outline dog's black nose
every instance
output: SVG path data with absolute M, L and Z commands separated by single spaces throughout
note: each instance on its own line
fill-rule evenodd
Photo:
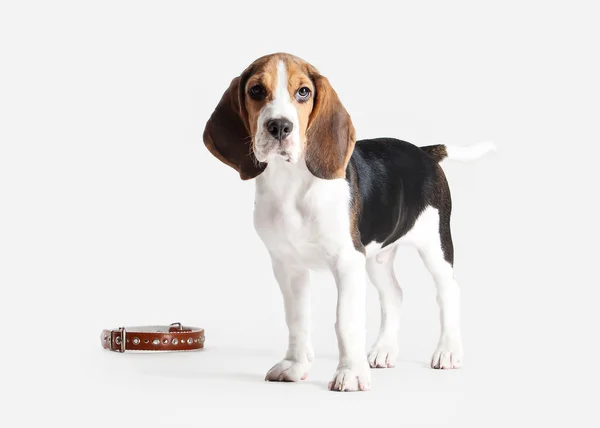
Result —
M 281 118 L 279 119 L 272 119 L 267 122 L 267 129 L 270 134 L 271 135 L 278 140 L 281 141 L 287 137 L 291 132 L 293 128 L 292 122 L 286 119 Z

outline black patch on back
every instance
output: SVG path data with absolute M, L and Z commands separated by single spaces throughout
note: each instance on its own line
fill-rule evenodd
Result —
M 380 243 L 384 247 L 394 242 L 407 233 L 414 225 L 416 220 L 428 205 L 438 209 L 440 217 L 439 230 L 445 260 L 453 264 L 453 249 L 450 228 L 451 199 L 447 181 L 441 168 L 432 156 L 413 144 L 392 138 L 379 138 L 357 141 L 347 169 L 347 179 L 359 193 L 355 198 L 358 202 L 359 218 L 358 225 L 361 241 L 364 246 L 374 241 Z

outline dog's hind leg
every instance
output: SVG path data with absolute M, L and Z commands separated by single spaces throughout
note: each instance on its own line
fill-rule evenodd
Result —
M 440 310 L 441 334 L 436 350 L 432 356 L 431 367 L 437 369 L 444 369 L 459 368 L 462 363 L 463 354 L 460 327 L 460 290 L 454 278 L 453 267 L 453 249 L 450 231 L 450 214 L 449 207 L 438 209 L 428 207 L 417 221 L 419 239 L 415 241 L 418 250 L 421 257 L 432 276 L 437 289 L 437 300 Z

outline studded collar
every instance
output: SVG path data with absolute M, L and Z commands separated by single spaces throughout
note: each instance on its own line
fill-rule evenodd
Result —
M 124 327 L 110 330 L 103 330 L 101 336 L 102 348 L 116 352 L 135 351 L 187 351 L 200 349 L 204 347 L 205 336 L 204 329 L 195 327 L 183 326 L 180 322 L 167 325 Z

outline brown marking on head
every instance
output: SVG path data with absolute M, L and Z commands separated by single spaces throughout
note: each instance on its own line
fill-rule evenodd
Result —
M 315 92 L 316 91 L 314 82 L 310 73 L 311 66 L 298 58 L 290 57 L 285 61 L 288 80 L 288 92 L 297 112 L 299 121 L 300 129 L 299 127 L 301 142 L 306 145 L 306 133 L 308 128 L 310 116 L 314 108 Z M 307 88 L 311 93 L 305 101 L 299 100 L 297 94 L 300 88 Z
M 350 118 L 327 79 L 312 66 L 299 58 L 288 54 L 278 53 L 262 57 L 253 62 L 238 78 L 234 79 L 207 124 L 204 134 L 205 144 L 216 157 L 239 172 L 242 179 L 252 178 L 260 174 L 266 167 L 265 163 L 258 162 L 257 155 L 264 160 L 278 150 L 288 149 L 299 155 L 304 154 L 308 168 L 313 175 L 323 179 L 343 178 L 355 141 L 354 129 Z M 290 118 L 295 124 L 300 141 L 294 141 L 295 134 L 281 141 L 276 140 L 269 136 L 265 128 L 270 117 L 268 107 L 273 105 L 276 97 L 282 98 L 278 86 L 278 66 L 281 62 L 285 65 L 287 88 L 286 106 L 292 105 L 297 117 Z
M 247 125 L 251 135 L 256 136 L 259 115 L 264 106 L 273 100 L 277 79 L 276 58 L 272 56 L 260 57 L 255 61 L 242 73 L 243 82 L 243 87 L 240 87 L 240 100 L 244 100 L 241 106 L 242 111 L 245 113 Z M 257 86 L 263 87 L 264 91 L 260 97 L 255 98 L 249 93 L 250 89 Z

